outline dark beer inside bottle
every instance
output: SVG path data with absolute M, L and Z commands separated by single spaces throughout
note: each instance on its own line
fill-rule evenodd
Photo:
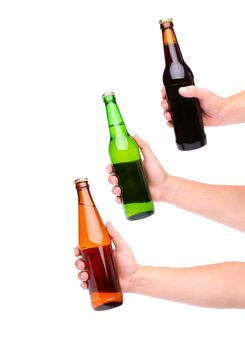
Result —
M 144 218 L 149 216 L 153 214 L 152 203 L 151 197 L 148 188 L 142 165 L 141 159 L 135 161 L 120 163 L 113 164 L 114 169 L 119 181 L 119 185 L 121 189 L 121 195 L 124 206 L 126 211 L 130 211 L 130 207 L 137 208 L 137 204 L 141 208 L 141 212 L 134 215 L 128 217 L 129 220 L 135 220 Z
M 181 96 L 178 91 L 180 87 L 191 85 L 194 85 L 194 77 L 192 72 L 184 60 L 174 32 L 172 22 L 165 23 L 161 23 L 161 27 L 163 31 L 164 52 L 166 65 L 163 75 L 163 82 L 166 90 L 166 94 L 173 123 L 177 146 L 181 150 L 193 150 L 201 147 L 206 144 L 206 138 L 203 126 L 202 113 L 198 99 L 194 98 L 186 98 Z
M 183 84 L 177 84 L 169 85 L 166 89 L 167 99 L 168 97 L 169 109 L 171 114 L 175 132 L 177 147 L 181 150 L 191 150 L 199 148 L 206 144 L 206 138 L 203 129 L 200 125 L 202 125 L 201 109 L 200 108 L 199 101 L 195 98 L 186 98 L 181 96 L 178 91 L 180 87 L 187 85 L 182 83 Z
M 88 270 L 89 277 L 88 284 L 92 306 L 97 311 L 107 310 L 122 305 L 122 295 L 116 270 L 114 265 L 111 245 L 107 245 L 105 246 L 100 246 L 81 250 L 81 255 L 85 262 Z

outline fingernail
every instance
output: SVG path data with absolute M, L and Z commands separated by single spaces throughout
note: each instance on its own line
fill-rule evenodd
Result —
M 118 179 L 116 177 L 112 177 L 112 181 L 113 185 L 117 185 L 118 183 Z
M 78 267 L 81 271 L 82 270 L 84 269 L 84 265 L 80 263 L 78 263 Z

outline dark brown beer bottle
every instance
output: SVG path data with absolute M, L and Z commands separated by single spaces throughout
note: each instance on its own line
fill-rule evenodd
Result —
M 92 307 L 96 310 L 107 310 L 118 306 L 123 303 L 123 298 L 117 273 L 114 262 L 111 241 L 90 193 L 88 182 L 87 178 L 76 179 L 75 181 L 78 197 L 78 213 L 79 235 L 79 248 L 83 259 L 84 259 L 89 276 L 88 285 Z
M 206 136 L 204 131 L 199 101 L 195 98 L 186 98 L 181 96 L 178 91 L 180 87 L 191 85 L 194 85 L 194 77 L 192 72 L 184 60 L 174 31 L 172 18 L 159 21 L 162 32 L 165 60 L 165 68 L 163 74 L 163 83 L 166 90 L 166 94 L 173 123 L 177 146 L 181 150 L 193 150 L 201 147 L 206 144 Z

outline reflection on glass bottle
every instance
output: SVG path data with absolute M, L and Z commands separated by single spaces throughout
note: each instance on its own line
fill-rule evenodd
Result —
M 87 178 L 76 179 L 75 183 L 78 196 L 78 213 L 79 235 L 79 248 L 89 274 L 88 286 L 91 300 L 92 307 L 97 311 L 110 309 L 118 306 L 123 303 L 123 298 L 115 265 L 113 258 L 113 253 L 110 238 L 104 225 L 90 193 L 88 182 Z
M 192 72 L 184 60 L 174 31 L 172 19 L 160 20 L 160 25 L 162 32 L 165 60 L 165 67 L 163 75 L 163 83 L 165 87 L 169 108 L 172 118 L 176 139 L 178 149 L 183 150 L 193 150 L 201 147 L 206 144 L 206 136 L 204 131 L 199 101 L 195 98 L 186 98 L 181 96 L 178 91 L 180 87 L 191 85 L 194 85 L 194 77 Z
M 105 104 L 110 134 L 109 153 L 114 169 L 119 181 L 119 185 L 122 191 L 121 196 L 124 208 L 125 214 L 128 220 L 135 220 L 145 218 L 154 213 L 154 207 L 149 190 L 147 181 L 142 164 L 139 148 L 135 140 L 129 134 L 125 125 L 118 107 L 114 92 L 103 94 L 103 99 Z

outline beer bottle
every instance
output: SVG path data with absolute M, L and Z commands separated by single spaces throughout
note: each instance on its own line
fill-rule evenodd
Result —
M 123 303 L 123 298 L 114 262 L 111 241 L 90 193 L 88 182 L 88 178 L 83 178 L 75 180 L 75 184 L 78 196 L 78 213 L 79 235 L 79 248 L 89 274 L 88 286 L 89 290 L 92 307 L 97 311 L 110 309 L 118 306 Z
M 184 60 L 174 31 L 172 19 L 166 19 L 164 20 L 160 20 L 160 27 L 162 31 L 162 35 L 164 48 L 165 62 L 166 65 L 163 74 L 163 83 L 166 90 L 166 94 L 173 123 L 177 145 L 178 149 L 185 151 L 200 148 L 206 144 L 206 137 L 203 126 L 199 101 L 195 98 L 186 98 L 181 96 L 178 91 L 181 86 L 194 85 L 194 77 L 192 72 Z
M 119 185 L 121 189 L 121 196 L 126 217 L 129 220 L 135 220 L 147 217 L 154 213 L 154 207 L 148 187 L 147 180 L 143 168 L 139 148 L 135 140 L 129 134 L 123 120 L 116 102 L 115 94 L 111 92 L 103 95 L 103 99 L 105 104 L 110 134 L 109 153 L 110 157 L 115 173 L 118 177 Z

